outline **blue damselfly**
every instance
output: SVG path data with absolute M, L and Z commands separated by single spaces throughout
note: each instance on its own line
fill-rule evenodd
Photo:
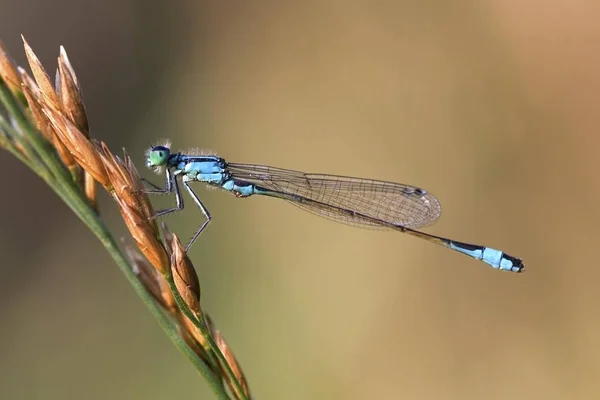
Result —
M 153 194 L 175 193 L 176 207 L 156 212 L 154 218 L 184 209 L 184 205 L 178 182 L 178 177 L 206 218 L 185 248 L 187 252 L 211 220 L 210 214 L 198 196 L 191 187 L 189 183 L 197 181 L 229 191 L 241 198 L 258 195 L 283 199 L 303 209 L 339 222 L 359 226 L 397 230 L 448 248 L 486 263 L 497 269 L 507 271 L 520 272 L 525 269 L 522 261 L 499 250 L 483 246 L 465 243 L 421 232 L 415 229 L 432 224 L 439 218 L 441 210 L 438 200 L 431 194 L 420 188 L 397 183 L 333 175 L 307 173 L 261 165 L 230 163 L 222 158 L 212 155 L 193 155 L 180 152 L 172 153 L 168 144 L 151 147 L 146 154 L 146 165 L 166 175 L 166 188 L 153 185 L 147 192 Z

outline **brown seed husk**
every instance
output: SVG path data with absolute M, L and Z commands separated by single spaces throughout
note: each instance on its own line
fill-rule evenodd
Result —
M 58 58 L 57 89 L 62 107 L 62 109 L 66 115 L 84 135 L 89 138 L 89 126 L 81 90 L 64 48 L 61 45 L 60 55 Z
M 67 149 L 64 143 L 61 142 L 56 134 L 55 130 L 50 121 L 43 111 L 46 106 L 52 108 L 54 107 L 52 102 L 47 99 L 39 87 L 24 69 L 19 67 L 18 70 L 21 76 L 23 91 L 28 102 L 29 106 L 38 128 L 46 138 L 49 141 L 53 143 L 62 161 L 69 170 L 73 173 L 77 171 L 78 165 L 71 153 Z
M 50 79 L 43 66 L 23 36 L 22 37 L 24 44 L 25 52 L 32 72 L 36 82 L 47 102 L 51 103 L 54 108 L 59 108 L 59 100 Z
M 15 94 L 21 92 L 21 80 L 15 64 L 6 51 L 4 45 L 0 39 L 0 76 L 4 81 L 11 91 Z
M 166 275 L 169 270 L 169 260 L 165 249 L 163 245 L 158 239 L 152 225 L 148 223 L 148 219 L 137 210 L 130 207 L 121 199 L 117 195 L 113 196 L 119 205 L 122 216 L 133 238 L 141 252 L 146 258 L 162 275 Z
M 200 290 L 198 276 L 193 266 L 176 235 L 172 235 L 171 249 L 172 253 L 171 258 L 171 270 L 175 284 L 181 296 L 188 307 L 195 313 L 201 313 L 200 306 Z
M 104 186 L 108 186 L 109 180 L 103 162 L 95 147 L 79 129 L 56 109 L 44 108 L 43 111 L 50 121 L 58 138 L 65 144 L 70 152 L 82 168 L 95 178 L 94 179 Z

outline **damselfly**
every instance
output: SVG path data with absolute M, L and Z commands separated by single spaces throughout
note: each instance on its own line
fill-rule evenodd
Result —
M 192 155 L 179 152 L 172 153 L 168 144 L 150 147 L 146 154 L 146 165 L 166 175 L 166 188 L 153 185 L 147 192 L 153 194 L 175 193 L 176 207 L 159 211 L 153 217 L 158 217 L 184 209 L 184 204 L 178 183 L 178 177 L 204 215 L 206 219 L 186 246 L 186 252 L 211 221 L 211 215 L 189 183 L 196 181 L 224 189 L 241 198 L 258 195 L 283 199 L 303 209 L 339 222 L 359 226 L 397 230 L 445 247 L 484 262 L 497 269 L 507 271 L 520 272 L 524 270 L 522 260 L 495 249 L 483 246 L 465 243 L 421 232 L 415 229 L 432 224 L 439 218 L 441 210 L 438 200 L 431 194 L 420 188 L 397 183 L 332 175 L 307 173 L 261 165 L 230 163 L 215 155 Z

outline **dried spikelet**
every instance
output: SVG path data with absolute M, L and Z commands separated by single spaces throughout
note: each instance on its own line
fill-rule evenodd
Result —
M 33 74 L 36 81 L 45 99 L 56 109 L 58 109 L 60 104 L 57 95 L 49 77 L 41 63 L 23 36 L 22 37 L 24 44 L 25 52 Z
M 49 119 L 43 111 L 44 105 L 49 104 L 46 100 L 38 85 L 35 82 L 23 68 L 19 67 L 18 72 L 20 73 L 24 93 L 29 105 L 29 108 L 35 120 L 37 126 L 40 131 L 45 136 L 48 141 L 52 142 L 65 166 L 71 171 L 76 171 L 79 167 L 75 160 L 64 144 L 60 141 Z
M 206 314 L 205 318 L 208 324 L 213 337 L 219 349 L 224 356 L 228 364 L 241 386 L 246 398 L 251 398 L 248 384 L 244 374 L 240 366 L 231 349 L 225 340 L 222 334 L 214 325 L 210 317 Z M 231 390 L 236 394 L 238 398 L 242 397 L 237 393 L 234 384 L 227 379 L 227 383 Z M 228 375 L 224 374 L 222 375 L 225 377 Z
M 60 54 L 58 58 L 58 67 L 55 82 L 56 90 L 64 113 L 83 134 L 89 138 L 89 126 L 81 89 L 78 80 L 69 60 L 65 49 L 62 45 L 60 48 Z M 86 172 L 83 177 L 83 181 L 84 191 L 91 205 L 96 209 L 97 197 L 97 190 L 94 178 Z
M 120 206 L 123 217 L 139 248 L 154 267 L 164 275 L 169 269 L 168 256 L 164 247 L 158 239 L 158 234 L 156 222 L 147 218 L 153 213 L 146 194 L 134 189 L 138 185 L 131 173 L 120 159 L 111 153 L 106 144 L 102 143 L 98 146 L 102 149 L 102 158 L 108 174 L 113 192 L 113 196 Z M 135 175 L 138 172 L 134 170 Z
M 211 370 L 215 376 L 220 376 L 220 371 L 218 366 L 214 364 L 207 354 L 207 350 L 188 332 L 184 326 L 178 325 L 179 334 L 190 348 L 198 355 Z
M 197 314 L 201 313 L 200 306 L 200 290 L 198 277 L 194 268 L 191 262 L 187 256 L 177 236 L 172 234 L 172 241 L 170 242 L 171 258 L 171 270 L 175 284 L 182 298 L 191 311 Z
M 53 142 L 55 135 L 54 131 L 50 122 L 42 110 L 42 108 L 38 100 L 41 96 L 39 89 L 31 77 L 23 70 L 19 68 L 22 78 L 22 90 L 28 103 L 29 109 L 38 129 L 48 141 Z
M 126 201 L 126 203 L 132 206 L 138 202 L 137 196 L 130 186 L 129 183 L 129 177 L 121 160 L 111 152 L 107 145 L 103 142 L 95 143 L 96 149 L 100 155 L 109 176 L 110 181 L 110 185 L 104 187 L 109 191 L 114 191 L 115 195 Z
M 43 112 L 49 119 L 52 124 L 57 137 L 65 144 L 70 152 L 77 161 L 80 166 L 97 180 L 101 184 L 106 187 L 110 183 L 101 158 L 95 147 L 77 127 L 57 110 L 44 107 Z
M 105 186 L 107 190 L 112 191 L 115 196 L 121 199 L 130 207 L 139 210 L 149 221 L 148 222 L 158 237 L 158 226 L 154 219 L 150 220 L 153 215 L 153 210 L 148 195 L 144 192 L 139 175 L 136 169 L 127 154 L 125 154 L 125 162 L 111 152 L 104 142 L 94 144 L 101 157 L 110 179 L 110 187 Z
M 0 40 L 0 76 L 4 81 L 12 92 L 16 94 L 17 93 L 21 92 L 20 82 L 21 82 L 19 74 L 17 70 L 16 66 L 6 51 L 3 43 Z
M 56 87 L 63 110 L 66 115 L 79 129 L 87 137 L 89 137 L 89 126 L 81 90 L 76 76 L 67 56 L 65 49 L 61 45 L 58 60 L 57 84 Z
M 195 270 L 184 250 L 177 236 L 168 231 L 165 234 L 166 247 L 169 249 L 171 261 L 171 272 L 177 289 L 180 295 L 190 310 L 200 319 L 204 318 L 200 305 L 200 291 L 198 278 Z M 182 315 L 180 319 L 192 337 L 202 346 L 207 350 L 210 348 L 207 339 L 196 326 L 193 321 Z
M 26 54 L 32 72 L 38 87 L 39 91 L 33 92 L 41 94 L 37 98 L 38 102 L 42 108 L 46 108 L 56 110 L 60 110 L 60 103 L 57 95 L 49 77 L 41 63 L 23 36 L 22 37 Z M 79 175 L 79 170 L 77 164 L 71 155 L 66 149 L 68 143 L 61 143 L 60 138 L 52 137 L 52 141 L 60 157 L 63 162 L 75 176 Z M 22 76 L 26 71 L 21 71 Z
M 142 180 L 137 169 L 133 163 L 131 159 L 123 148 L 124 156 L 123 165 L 128 173 L 129 181 L 131 189 L 136 193 L 140 202 L 140 207 L 143 211 L 144 215 L 150 218 L 154 215 L 154 213 L 149 197 L 148 193 L 146 193 Z M 152 223 L 155 227 L 155 229 L 158 233 L 158 228 L 156 224 L 156 220 L 152 218 Z
M 152 225 L 148 223 L 148 219 L 137 210 L 130 207 L 118 196 L 114 196 L 119 206 L 123 218 L 134 240 L 145 257 L 162 275 L 166 275 L 169 270 L 169 260 L 163 244 L 158 239 Z
M 158 278 L 160 276 L 157 272 L 138 251 L 133 245 L 126 245 L 125 250 L 131 265 L 132 270 L 146 289 L 163 308 L 167 309 L 168 306 L 163 299 Z
M 139 253 L 138 249 L 131 245 L 125 246 L 125 250 L 131 263 L 133 271 L 149 293 L 151 293 L 158 303 L 166 310 L 170 313 L 173 314 L 178 311 L 173 296 L 168 287 L 168 285 L 163 276 L 159 274 L 155 268 Z
M 189 320 L 184 314 L 180 314 L 180 322 L 194 340 L 203 347 L 206 351 L 210 351 L 210 346 L 207 339 L 198 328 L 193 321 Z
M 115 199 L 120 206 L 120 210 L 126 224 L 139 248 L 152 265 L 164 276 L 169 270 L 169 258 L 164 247 L 158 238 L 158 229 L 155 221 L 148 218 L 152 215 L 152 209 L 147 195 L 140 190 L 139 176 L 126 154 L 126 163 L 112 153 L 104 143 L 93 145 L 103 163 L 111 185 L 104 185 L 112 192 Z

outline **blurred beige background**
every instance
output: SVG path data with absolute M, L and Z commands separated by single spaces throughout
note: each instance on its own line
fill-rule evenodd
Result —
M 356 229 L 317 218 L 283 202 L 267 199 L 239 200 L 226 193 L 198 188 L 214 220 L 191 254 L 201 279 L 203 305 L 222 329 L 243 366 L 256 399 L 593 399 L 600 390 L 600 325 L 597 254 L 600 190 L 597 178 L 600 116 L 600 4 L 596 1 L 336 1 L 270 2 L 142 1 L 4 0 L 0 6 L 0 37 L 20 65 L 25 63 L 19 34 L 23 33 L 49 70 L 54 71 L 59 45 L 64 45 L 83 85 L 93 135 L 117 150 L 125 146 L 141 168 L 147 143 L 168 136 L 177 148 L 204 146 L 233 161 L 270 164 L 287 168 L 379 178 L 422 186 L 437 195 L 443 206 L 442 219 L 427 232 L 500 248 L 526 260 L 526 274 L 501 273 L 456 253 L 398 233 Z M 213 398 L 203 380 L 169 342 L 100 245 L 44 184 L 6 152 L 0 152 L 3 180 L 0 201 L 0 399 L 126 399 Z M 168 222 L 184 238 L 201 222 L 201 214 L 192 207 Z M 126 233 L 110 198 L 102 194 L 101 211 L 118 236 Z

